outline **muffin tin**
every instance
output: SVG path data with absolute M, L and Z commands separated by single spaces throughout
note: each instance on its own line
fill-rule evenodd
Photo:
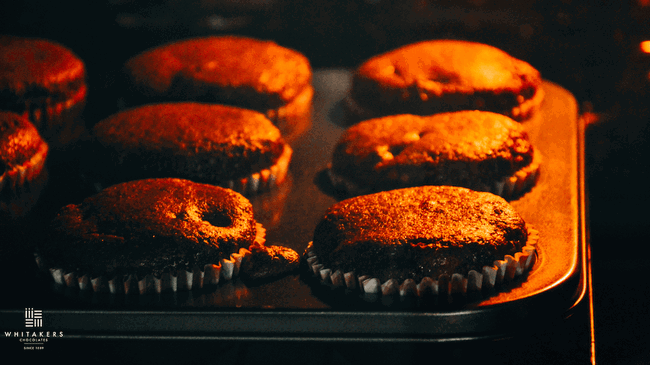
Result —
M 13 225 L 3 234 L 1 271 L 7 281 L 0 304 L 0 331 L 25 331 L 24 308 L 42 309 L 44 330 L 64 331 L 66 338 L 147 338 L 377 340 L 403 341 L 407 340 L 430 341 L 469 340 L 509 337 L 549 321 L 565 318 L 583 298 L 587 288 L 586 272 L 587 254 L 584 184 L 583 127 L 579 121 L 576 101 L 570 92 L 551 82 L 544 81 L 546 96 L 539 115 L 525 123 L 534 144 L 543 154 L 540 180 L 527 194 L 511 203 L 540 233 L 536 262 L 526 279 L 479 298 L 449 297 L 429 307 L 413 306 L 409 302 L 380 300 L 372 302 L 353 294 L 333 292 L 310 283 L 311 278 L 302 272 L 296 272 L 277 280 L 250 284 L 235 280 L 208 289 L 155 296 L 94 294 L 58 288 L 43 274 L 38 272 L 31 253 L 34 243 L 39 240 L 38 227 L 51 219 L 51 214 L 64 204 L 77 203 L 86 195 L 93 193 L 93 187 L 67 158 L 75 153 L 74 147 L 50 161 L 50 183 L 31 217 Z M 257 219 L 266 227 L 268 244 L 289 246 L 301 254 L 312 237 L 314 228 L 326 209 L 340 198 L 329 186 L 325 171 L 334 146 L 345 127 L 342 101 L 350 85 L 351 73 L 345 69 L 316 69 L 313 76 L 315 92 L 312 125 L 300 135 L 290 136 L 294 153 L 287 184 L 275 191 L 251 198 Z

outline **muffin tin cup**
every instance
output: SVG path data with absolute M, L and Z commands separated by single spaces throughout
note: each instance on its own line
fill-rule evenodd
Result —
M 429 277 L 424 277 L 419 283 L 412 279 L 407 279 L 402 282 L 392 279 L 383 282 L 377 278 L 352 271 L 344 272 L 325 267 L 312 249 L 312 242 L 310 242 L 303 256 L 310 274 L 324 285 L 334 288 L 346 289 L 359 294 L 366 299 L 376 300 L 383 297 L 413 297 L 424 298 L 428 296 L 465 295 L 498 289 L 500 285 L 522 276 L 532 268 L 536 260 L 536 251 L 535 246 L 539 238 L 539 232 L 532 228 L 528 227 L 528 243 L 518 252 L 513 255 L 506 255 L 503 260 L 496 260 L 492 266 L 484 266 L 480 272 L 472 270 L 465 274 L 455 273 L 451 275 L 442 275 L 436 279 Z
M 474 186 L 465 186 L 473 190 L 488 192 L 509 200 L 518 198 L 533 187 L 539 178 L 542 159 L 541 153 L 536 150 L 533 156 L 533 161 L 527 166 L 518 171 L 511 176 L 505 177 L 497 181 L 490 185 L 483 184 Z M 368 194 L 376 191 L 370 188 L 364 187 L 357 184 L 342 176 L 335 174 L 329 165 L 327 171 L 328 176 L 334 188 L 342 190 L 353 196 Z M 403 187 L 410 186 L 407 184 Z
M 94 277 L 88 273 L 67 272 L 61 268 L 47 267 L 38 253 L 34 254 L 38 268 L 52 276 L 55 285 L 85 292 L 120 294 L 137 294 L 141 295 L 196 290 L 216 285 L 223 281 L 229 281 L 239 276 L 240 267 L 245 256 L 252 253 L 246 248 L 240 248 L 237 253 L 233 253 L 226 259 L 221 259 L 218 263 L 208 264 L 201 267 L 195 266 L 190 270 L 166 270 L 160 275 L 148 274 L 143 277 L 131 274 L 111 277 L 103 276 Z M 257 234 L 254 244 L 265 245 L 265 229 L 258 222 L 257 227 Z

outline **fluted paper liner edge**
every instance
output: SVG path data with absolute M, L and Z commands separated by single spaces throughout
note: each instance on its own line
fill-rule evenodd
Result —
M 233 190 L 243 195 L 252 195 L 277 188 L 277 186 L 285 181 L 293 152 L 292 148 L 287 144 L 285 144 L 283 152 L 275 164 L 270 167 L 257 172 L 240 179 L 227 181 L 218 185 Z
M 148 274 L 141 278 L 134 275 L 120 275 L 110 278 L 105 276 L 93 277 L 86 273 L 67 272 L 60 268 L 46 266 L 39 254 L 35 252 L 35 259 L 39 269 L 48 273 L 57 285 L 78 289 L 82 291 L 91 291 L 96 293 L 125 294 L 159 294 L 166 292 L 188 291 L 202 288 L 208 285 L 217 285 L 222 280 L 227 281 L 232 280 L 239 275 L 241 264 L 245 256 L 251 253 L 247 248 L 240 248 L 238 252 L 232 254 L 226 259 L 222 259 L 217 263 L 207 264 L 202 267 L 195 266 L 190 270 L 165 271 L 158 277 L 152 274 Z M 260 224 L 256 223 L 257 233 L 254 244 L 265 244 L 266 229 Z
M 394 279 L 390 279 L 382 283 L 379 279 L 366 275 L 358 275 L 353 271 L 344 273 L 340 270 L 334 271 L 320 263 L 317 256 L 312 250 L 312 242 L 309 243 L 303 257 L 314 276 L 320 280 L 322 284 L 359 291 L 365 294 L 377 294 L 383 296 L 389 296 L 393 295 L 406 296 L 412 295 L 422 297 L 429 294 L 433 295 L 446 294 L 465 294 L 493 288 L 504 282 L 511 281 L 515 278 L 521 276 L 532 268 L 536 259 L 536 245 L 539 238 L 539 233 L 535 228 L 527 227 L 528 233 L 528 241 L 521 251 L 511 255 L 506 255 L 503 260 L 495 260 L 492 266 L 484 266 L 481 271 L 471 270 L 466 275 L 455 273 L 451 275 L 441 275 L 438 279 L 424 277 L 419 283 L 412 279 L 407 279 L 400 283 Z
M 504 177 L 499 180 L 493 182 L 491 185 L 483 184 L 472 186 L 464 186 L 473 190 L 488 192 L 492 193 L 506 199 L 511 199 L 519 197 L 534 186 L 539 178 L 540 174 L 540 167 L 542 160 L 542 154 L 535 149 L 533 159 L 530 164 L 524 167 L 510 176 Z M 376 192 L 373 188 L 362 186 L 346 178 L 335 173 L 330 163 L 326 171 L 333 186 L 338 189 L 341 189 L 352 195 L 362 195 Z M 408 187 L 408 184 L 400 187 Z

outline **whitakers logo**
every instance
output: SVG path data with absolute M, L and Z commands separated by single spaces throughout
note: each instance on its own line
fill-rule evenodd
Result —
M 25 311 L 25 327 L 28 328 L 39 327 L 43 327 L 42 310 L 36 310 L 32 308 L 26 308 Z
M 23 345 L 23 350 L 44 350 L 44 344 L 53 338 L 63 338 L 63 331 L 49 331 L 33 330 L 31 331 L 3 331 L 6 338 L 17 338 Z M 25 328 L 42 328 L 44 324 L 43 319 L 43 311 L 32 308 L 25 308 L 24 312 Z

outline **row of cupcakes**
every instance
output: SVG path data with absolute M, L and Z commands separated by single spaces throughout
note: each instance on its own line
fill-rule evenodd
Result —
M 215 284 L 220 278 L 229 280 L 238 275 L 240 266 L 245 277 L 257 279 L 276 276 L 297 267 L 298 257 L 294 250 L 265 244 L 263 227 L 254 220 L 250 203 L 246 197 L 283 185 L 293 151 L 281 134 L 278 125 L 290 134 L 302 132 L 310 121 L 312 90 L 310 63 L 298 53 L 269 42 L 239 37 L 209 37 L 165 46 L 164 50 L 149 50 L 128 61 L 123 69 L 133 83 L 120 95 L 128 107 L 95 124 L 91 129 L 86 151 L 92 156 L 82 168 L 98 186 L 98 192 L 81 203 L 67 205 L 59 211 L 49 227 L 52 235 L 37 247 L 37 263 L 60 284 L 99 291 L 144 293 L 201 287 L 203 282 Z M 20 181 L 13 170 L 3 175 L 3 185 L 22 188 L 29 185 L 46 162 L 48 143 L 41 139 L 34 125 L 51 141 L 56 141 L 71 126 L 83 123 L 78 114 L 83 108 L 86 90 L 84 64 L 70 51 L 55 42 L 40 39 L 2 37 L 2 61 L 8 65 L 1 79 L 11 95 L 11 117 L 35 133 L 45 150 L 38 160 L 39 170 L 19 168 Z M 84 98 L 74 108 L 77 114 L 60 112 L 73 104 L 67 99 L 53 106 L 61 98 L 52 93 L 72 86 L 84 89 Z M 34 90 L 41 90 L 44 84 L 54 91 L 43 98 L 34 98 Z M 257 228 L 244 234 L 236 229 L 245 223 Z M 78 209 L 90 209 L 97 214 L 72 215 Z M 175 202 L 166 212 L 154 209 L 171 201 Z M 247 212 L 246 218 L 231 215 L 240 209 Z M 24 142 L 24 133 L 14 133 L 19 142 Z M 198 201 L 193 192 L 203 193 Z
M 489 45 L 458 40 L 431 40 L 408 45 L 368 59 L 353 72 L 349 94 L 344 98 L 346 128 L 335 147 L 327 171 L 333 186 L 348 197 L 326 210 L 302 258 L 319 285 L 359 294 L 366 299 L 438 296 L 449 299 L 451 294 L 487 293 L 526 275 L 534 265 L 539 234 L 507 201 L 520 198 L 537 183 L 542 162 L 541 155 L 529 138 L 527 124 L 538 118 L 544 95 L 541 76 L 531 65 Z
M 153 177 L 177 176 L 218 185 L 250 194 L 283 181 L 291 159 L 291 148 L 283 140 L 274 122 L 289 134 L 310 122 L 312 89 L 309 62 L 298 54 L 273 44 L 239 37 L 207 37 L 168 44 L 142 53 L 127 62 L 125 69 L 133 87 L 124 93 L 124 105 L 144 104 L 117 113 L 94 126 L 92 136 L 97 156 L 102 156 L 104 163 L 96 165 L 110 183 Z M 348 129 L 336 149 L 330 175 L 335 185 L 342 186 L 352 195 L 416 185 L 462 185 L 469 181 L 470 187 L 484 190 L 485 186 L 506 197 L 517 196 L 531 186 L 537 175 L 539 161 L 520 126 L 509 118 L 486 111 L 466 111 L 420 117 L 411 115 L 390 116 L 362 122 Z M 440 72 L 439 65 L 434 78 L 449 87 L 438 93 L 441 99 L 429 105 L 448 105 L 447 100 L 458 100 L 460 95 L 480 95 L 469 104 L 471 109 L 485 103 L 487 91 L 467 90 L 465 80 L 449 72 Z M 367 80 L 355 83 L 348 99 L 351 111 L 358 110 L 359 100 L 375 97 L 381 103 L 400 91 L 391 90 L 381 83 L 373 87 L 390 96 L 376 95 L 376 91 L 362 92 L 357 90 L 373 90 Z M 426 93 L 426 82 L 403 71 L 412 66 L 395 61 L 386 69 L 417 84 L 419 101 L 435 100 L 434 93 Z M 434 151 L 443 170 L 430 172 L 418 159 L 432 143 L 413 143 L 428 140 L 448 149 Z M 542 92 L 534 90 L 527 84 L 517 90 L 520 95 L 513 98 L 522 104 L 509 108 L 509 114 L 529 117 L 531 112 L 522 113 L 522 105 L 530 102 L 519 96 L 528 95 L 539 102 Z M 484 45 L 454 41 L 453 45 L 443 43 L 433 48 L 435 54 L 460 47 L 462 56 L 477 48 L 484 52 Z M 422 238 L 430 230 L 422 229 L 415 233 L 418 244 L 409 239 L 407 244 L 420 250 L 440 246 L 430 241 L 441 237 Z M 483 157 L 497 151 L 486 161 L 467 160 L 457 145 L 487 147 L 487 151 L 469 151 L 468 155 Z M 342 174 L 346 169 L 379 183 L 367 189 Z M 320 250 L 318 263 L 310 249 L 312 271 L 341 272 L 337 267 L 315 270 L 313 265 L 329 261 Z M 440 203 L 440 198 L 428 193 L 421 197 L 423 206 Z M 458 70 L 474 73 L 478 66 L 464 62 Z M 204 102 L 230 102 L 250 109 L 210 104 Z M 493 179 L 495 165 L 499 170 L 504 164 L 511 168 L 497 171 L 503 176 Z M 387 172 L 385 178 L 377 178 L 377 166 Z M 487 182 L 477 180 L 476 171 L 487 176 Z M 401 152 L 414 150 L 416 154 L 400 158 Z M 518 237 L 517 249 L 521 250 L 527 244 Z M 519 227 L 519 234 L 526 238 L 529 230 Z M 362 75 L 367 66 L 363 64 L 355 75 Z M 386 76 L 385 68 L 380 68 L 376 76 Z M 399 99 L 409 106 L 413 102 L 407 97 Z M 369 166 L 370 170 L 359 173 L 358 167 Z M 372 273 L 362 273 L 360 277 L 378 277 Z M 431 48 L 427 42 L 416 49 Z M 347 161 L 343 168 L 338 167 L 338 161 Z M 504 65 L 503 58 L 498 58 L 496 65 Z M 392 244 L 379 240 L 380 247 Z M 498 86 L 491 86 L 494 91 L 504 91 Z M 407 84 L 401 95 L 413 87 Z M 452 59 L 451 65 L 457 66 L 460 61 Z M 355 144 L 360 145 L 361 152 L 355 152 Z M 525 269 L 530 268 L 530 260 L 526 259 Z M 383 227 L 382 236 L 390 235 Z M 479 56 L 474 59 L 486 63 Z M 428 78 L 431 70 L 424 70 Z M 351 102 L 353 94 L 357 101 Z

